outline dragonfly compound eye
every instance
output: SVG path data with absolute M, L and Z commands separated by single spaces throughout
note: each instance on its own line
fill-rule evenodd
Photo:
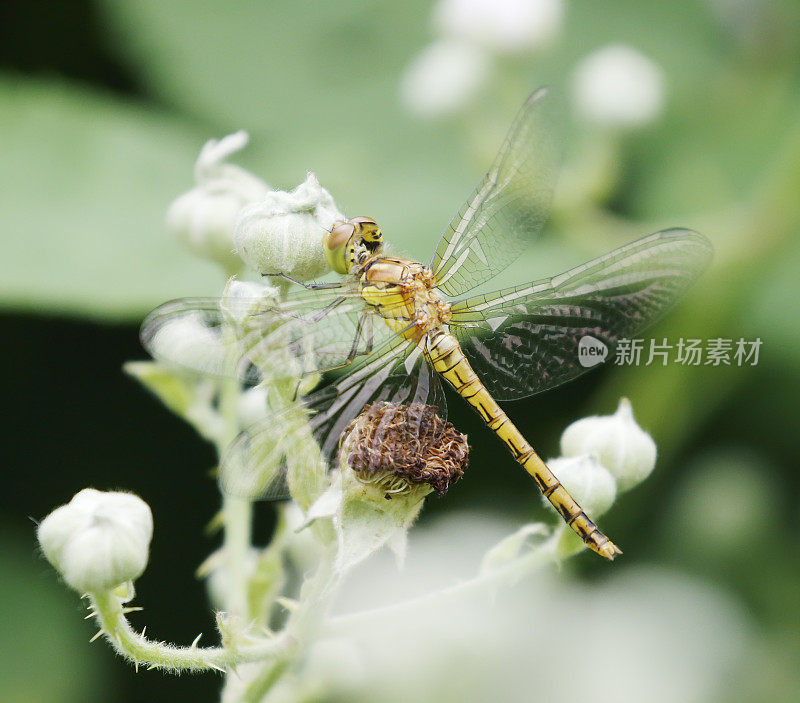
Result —
M 356 231 L 356 225 L 351 222 L 343 222 L 339 221 L 334 223 L 332 229 L 323 236 L 323 246 L 325 255 L 328 262 L 332 269 L 338 273 L 343 275 L 348 273 L 352 262 L 348 260 L 348 251 L 352 251 L 351 241 Z
M 413 485 L 428 484 L 440 497 L 462 476 L 468 465 L 469 448 L 466 436 L 456 430 L 453 425 L 438 416 L 436 407 L 419 403 L 404 405 L 382 402 L 377 402 L 365 407 L 362 413 L 343 431 L 339 459 L 347 464 L 361 482 L 380 486 L 387 496 L 408 491 Z

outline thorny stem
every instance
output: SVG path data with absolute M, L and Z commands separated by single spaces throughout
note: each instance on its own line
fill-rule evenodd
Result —
M 188 647 L 178 647 L 161 642 L 149 640 L 141 633 L 135 632 L 124 615 L 131 610 L 124 607 L 121 599 L 111 592 L 89 594 L 93 614 L 96 618 L 104 636 L 118 653 L 133 662 L 137 669 L 140 664 L 148 667 L 174 672 L 188 671 L 197 672 L 212 670 L 224 671 L 245 663 L 251 663 L 288 656 L 294 644 L 292 639 L 286 632 L 270 638 L 251 640 L 251 644 L 238 647 L 197 647 L 197 640 Z

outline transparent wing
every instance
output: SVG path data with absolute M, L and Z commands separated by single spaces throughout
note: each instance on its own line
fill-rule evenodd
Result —
M 446 402 L 440 379 L 422 352 L 424 341 L 417 347 L 400 336 L 386 344 L 386 349 L 366 359 L 333 384 L 314 393 L 308 400 L 308 405 L 315 414 L 312 419 L 315 435 L 325 455 L 334 457 L 342 430 L 361 412 L 365 405 L 381 401 L 397 404 L 421 403 L 436 406 L 440 417 L 446 420 Z
M 545 90 L 539 90 L 530 96 L 519 112 L 493 165 L 470 199 L 461 208 L 441 237 L 430 266 L 441 290 L 451 296 L 458 296 L 490 279 L 510 264 L 540 233 L 549 213 L 556 170 L 557 152 L 552 141 L 553 130 L 542 107 Z
M 298 436 L 310 430 L 320 449 L 320 456 L 326 467 L 334 466 L 341 435 L 350 422 L 361 413 L 365 405 L 381 401 L 407 405 L 414 402 L 437 406 L 439 416 L 446 419 L 446 402 L 438 376 L 418 348 L 398 336 L 388 341 L 379 349 L 342 377 L 308 397 L 305 404 L 312 415 L 307 425 L 295 413 L 286 424 L 283 417 L 270 416 L 240 434 L 222 458 L 220 470 L 220 483 L 223 491 L 252 499 L 281 500 L 289 496 L 287 481 L 287 455 Z
M 218 474 L 218 482 L 223 493 L 251 500 L 282 500 L 290 497 L 287 479 L 287 468 L 291 457 L 297 452 L 299 443 L 315 441 L 309 434 L 307 418 L 300 408 L 289 408 L 276 412 L 267 409 L 263 419 L 239 434 L 221 458 Z M 298 448 L 304 459 L 313 460 L 313 450 L 306 445 Z M 321 455 L 315 458 L 324 463 L 325 471 L 329 466 Z
M 153 357 L 205 375 L 217 377 L 236 377 L 248 383 L 259 383 L 265 375 L 308 373 L 343 367 L 369 353 L 393 334 L 385 324 L 373 321 L 374 309 L 365 304 L 358 291 L 348 288 L 305 291 L 283 302 L 262 298 L 239 298 L 215 299 L 193 298 L 172 301 L 161 306 L 148 315 L 142 326 L 140 336 L 143 345 Z
M 606 345 L 612 359 L 619 339 L 632 337 L 663 315 L 690 286 L 710 261 L 712 249 L 708 240 L 700 234 L 684 229 L 672 229 L 650 235 L 552 278 L 467 299 L 453 304 L 451 330 L 461 344 L 464 352 L 489 391 L 499 400 L 514 400 L 549 389 L 571 380 L 588 370 L 579 361 L 578 342 L 585 336 L 591 336 Z

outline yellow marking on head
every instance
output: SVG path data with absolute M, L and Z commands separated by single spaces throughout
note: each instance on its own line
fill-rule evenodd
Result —
M 372 218 L 360 216 L 360 217 L 351 218 L 348 222 L 352 224 L 360 234 L 362 240 L 369 249 L 373 249 L 375 245 L 382 243 L 382 233 L 378 225 Z

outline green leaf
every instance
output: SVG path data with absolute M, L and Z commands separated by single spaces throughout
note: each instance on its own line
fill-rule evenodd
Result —
M 378 483 L 361 483 L 348 469 L 342 479 L 342 501 L 334 517 L 338 545 L 335 566 L 341 573 L 345 573 L 385 545 L 389 546 L 395 554 L 398 564 L 402 564 L 405 555 L 406 533 L 421 511 L 425 497 L 432 489 L 424 484 L 411 487 L 407 492 L 393 494 L 390 499 Z
M 165 231 L 164 214 L 171 200 L 192 185 L 192 165 L 205 138 L 194 128 L 164 114 L 159 114 L 70 84 L 22 81 L 0 76 L 0 228 L 3 238 L 3 255 L 0 259 L 0 307 L 50 313 L 68 313 L 108 319 L 135 319 L 164 300 L 185 295 L 218 293 L 225 281 L 213 266 L 184 252 Z
M 187 376 L 182 376 L 156 362 L 127 362 L 123 367 L 124 371 L 135 378 L 160 399 L 169 410 L 183 418 L 196 398 L 196 383 L 190 383 Z
M 144 81 L 165 101 L 216 126 L 220 134 L 243 128 L 251 132 L 254 145 L 269 154 L 269 162 L 252 169 L 274 187 L 292 188 L 302 181 L 307 170 L 313 171 L 348 216 L 366 215 L 378 218 L 386 235 L 407 254 L 427 261 L 448 221 L 468 195 L 490 162 L 469 163 L 463 154 L 463 136 L 451 121 L 432 125 L 411 118 L 399 103 L 400 76 L 410 60 L 432 38 L 429 29 L 430 3 L 426 0 L 366 4 L 357 0 L 320 3 L 313 0 L 279 0 L 267 3 L 249 2 L 223 6 L 207 1 L 174 0 L 170 2 L 105 0 L 101 4 L 115 39 L 113 45 L 125 61 L 138 65 Z M 525 97 L 524 90 L 512 102 L 491 149 L 499 147 L 502 134 Z
M 220 442 L 225 430 L 224 421 L 216 409 L 214 401 L 218 391 L 215 381 L 173 370 L 158 362 L 126 362 L 123 367 L 125 372 L 136 379 L 159 399 L 169 410 L 189 423 L 201 436 L 214 443 Z

